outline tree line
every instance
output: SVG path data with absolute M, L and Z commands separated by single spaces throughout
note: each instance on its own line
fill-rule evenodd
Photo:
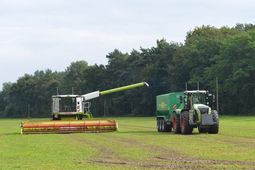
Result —
M 85 61 L 77 61 L 73 62 L 62 72 L 53 71 L 49 69 L 43 71 L 39 70 L 32 74 L 26 74 L 13 83 L 8 82 L 3 84 L 2 90 L 0 93 L 0 117 L 27 117 L 28 115 L 32 117 L 49 117 L 51 113 L 51 96 L 57 94 L 57 89 L 60 94 L 70 94 L 73 88 L 74 94 L 83 94 L 98 90 L 104 90 L 143 81 L 150 83 L 150 88 L 142 88 L 113 94 L 101 97 L 92 101 L 92 110 L 95 116 L 120 116 L 124 115 L 145 116 L 151 116 L 155 114 L 155 96 L 161 94 L 173 91 L 181 91 L 185 90 L 185 83 L 188 82 L 188 89 L 196 89 L 196 83 L 199 82 L 201 89 L 206 89 L 215 94 L 215 78 L 217 77 L 219 81 L 219 92 L 220 114 L 255 114 L 255 105 L 254 101 L 255 93 L 255 25 L 249 24 L 238 24 L 232 28 L 228 27 L 217 28 L 210 26 L 206 26 L 198 27 L 187 33 L 184 43 L 168 42 L 165 39 L 157 40 L 156 47 L 135 49 L 129 53 L 124 53 L 116 49 L 107 55 L 108 63 L 105 65 L 90 65 Z

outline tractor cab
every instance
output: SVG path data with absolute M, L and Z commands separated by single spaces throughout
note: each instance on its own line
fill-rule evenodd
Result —
M 215 100 L 215 96 L 209 93 L 208 91 L 204 90 L 193 90 L 191 91 L 184 91 L 184 103 L 185 107 L 187 110 L 194 109 L 195 106 L 198 105 L 202 106 L 203 105 L 205 107 L 209 107 L 213 108 L 214 106 Z

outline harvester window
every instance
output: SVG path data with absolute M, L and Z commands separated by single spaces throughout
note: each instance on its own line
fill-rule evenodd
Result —
M 76 112 L 76 98 L 72 97 L 73 98 L 69 97 L 65 97 L 61 99 L 60 102 L 60 112 Z

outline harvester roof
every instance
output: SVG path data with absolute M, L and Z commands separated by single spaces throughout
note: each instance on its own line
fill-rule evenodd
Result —
M 81 95 L 54 95 L 51 97 L 55 98 L 59 98 L 70 97 L 77 97 Z

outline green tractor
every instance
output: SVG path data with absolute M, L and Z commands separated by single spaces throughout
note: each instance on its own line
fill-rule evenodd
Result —
M 204 133 L 217 134 L 219 131 L 219 119 L 218 112 L 214 108 L 215 96 L 204 90 L 191 90 L 193 91 L 175 92 L 161 95 L 157 96 L 157 108 L 156 112 L 157 120 L 156 118 L 157 124 L 157 128 L 159 132 L 170 132 L 173 130 L 175 133 L 190 134 L 192 133 L 194 128 L 198 128 L 199 133 Z

